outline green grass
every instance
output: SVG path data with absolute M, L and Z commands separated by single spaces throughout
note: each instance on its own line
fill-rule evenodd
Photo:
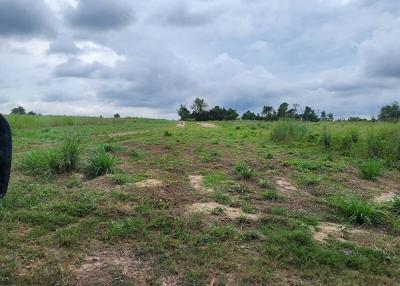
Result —
M 399 124 L 362 122 L 250 122 L 246 121 L 218 122 L 218 128 L 201 128 L 194 122 L 186 122 L 186 128 L 176 128 L 175 121 L 138 119 L 112 119 L 44 116 L 22 117 L 10 116 L 14 139 L 14 158 L 11 185 L 6 197 L 0 201 L 0 285 L 78 285 L 76 270 L 91 262 L 85 257 L 109 255 L 111 263 L 95 274 L 94 285 L 141 285 L 130 276 L 126 276 L 117 262 L 132 263 L 133 268 L 146 273 L 148 284 L 158 285 L 165 276 L 177 280 L 179 285 L 209 285 L 214 278 L 214 285 L 286 285 L 289 278 L 307 285 L 397 285 L 400 278 L 398 264 L 400 257 L 396 243 L 400 228 L 398 199 L 382 204 L 373 204 L 374 190 L 395 191 L 400 182 Z M 314 239 L 314 229 L 326 222 L 336 222 L 348 230 L 340 241 L 332 238 L 322 244 Z M 386 172 L 378 181 L 362 181 L 354 170 L 369 160 L 379 161 Z M 189 212 L 191 203 L 217 202 L 224 205 L 199 214 Z M 213 192 L 194 192 L 189 181 L 189 175 L 203 175 L 203 186 Z M 140 188 L 135 183 L 149 178 L 163 180 L 164 186 L 155 188 Z M 237 219 L 228 218 L 232 207 L 246 214 L 254 214 L 259 218 L 254 220 L 242 216 Z M 330 149 L 322 148 L 320 139 L 325 129 L 329 131 Z M 276 185 L 279 178 L 297 187 L 295 191 Z M 102 180 L 87 180 L 97 175 L 113 173 Z M 353 232 L 361 226 L 363 232 Z
M 374 160 L 368 160 L 367 162 L 363 163 L 360 167 L 360 177 L 366 180 L 375 180 L 381 175 L 382 171 L 382 167 L 383 167 L 380 161 Z
M 237 163 L 235 167 L 235 172 L 238 177 L 244 180 L 248 180 L 252 178 L 254 174 L 254 172 L 252 168 L 246 163 L 244 162 L 239 162 L 241 163 Z
M 365 225 L 377 225 L 382 224 L 388 219 L 389 215 L 382 207 L 375 204 L 362 199 L 356 196 L 350 196 L 336 195 L 328 201 L 331 206 L 338 210 L 338 212 L 344 216 L 349 222 L 354 223 Z
M 87 158 L 87 164 L 85 168 L 85 172 L 86 176 L 90 178 L 95 178 L 107 174 L 111 174 L 115 172 L 116 168 L 116 159 L 113 154 L 108 153 L 104 148 L 100 148 L 91 152 Z

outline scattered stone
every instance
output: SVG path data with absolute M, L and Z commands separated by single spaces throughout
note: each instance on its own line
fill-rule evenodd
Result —
M 241 209 L 229 207 L 223 205 L 215 202 L 208 202 L 204 203 L 195 203 L 189 206 L 188 209 L 189 212 L 194 212 L 211 215 L 212 214 L 214 209 L 218 208 L 222 208 L 224 210 L 223 215 L 231 219 L 237 219 L 241 217 L 252 220 L 257 220 L 258 216 L 254 214 L 248 214 L 244 213 Z
M 396 197 L 396 193 L 392 192 L 385 192 L 387 193 L 383 193 L 375 197 L 374 197 L 373 201 L 376 203 L 385 203 L 391 201 Z
M 155 179 L 149 179 L 137 183 L 134 185 L 140 188 L 158 187 L 160 187 L 164 186 L 164 183 L 162 181 Z
M 190 181 L 190 185 L 197 191 L 202 192 L 210 192 L 214 191 L 212 189 L 208 189 L 204 187 L 203 178 L 203 176 L 199 175 L 193 175 L 189 176 Z

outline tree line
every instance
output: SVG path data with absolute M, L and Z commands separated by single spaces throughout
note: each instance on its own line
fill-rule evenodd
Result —
M 309 106 L 305 106 L 304 110 L 300 110 L 300 104 L 294 104 L 291 106 L 286 102 L 282 102 L 277 109 L 269 105 L 263 106 L 261 113 L 255 113 L 249 110 L 243 113 L 243 114 L 240 118 L 243 120 L 257 120 L 274 121 L 284 119 L 289 119 L 313 122 L 324 121 L 331 121 L 335 120 L 333 113 L 329 113 L 323 110 L 319 113 Z M 208 105 L 204 99 L 196 98 L 190 108 L 191 112 L 185 105 L 180 105 L 180 107 L 177 111 L 182 121 L 183 120 L 209 121 L 228 120 L 235 120 L 239 118 L 239 115 L 237 111 L 231 108 L 227 109 L 216 106 L 211 109 L 208 109 Z M 378 119 L 382 121 L 400 121 L 400 107 L 398 102 L 395 102 L 390 105 L 383 106 L 380 110 Z M 368 120 L 358 117 L 350 117 L 347 121 L 363 121 Z M 376 121 L 375 116 L 370 121 Z
M 322 120 L 334 120 L 333 114 L 322 111 L 319 116 L 310 106 L 306 106 L 303 112 L 299 113 L 300 106 L 297 104 L 290 106 L 287 102 L 283 102 L 276 111 L 273 106 L 263 106 L 261 114 L 256 114 L 248 110 L 241 117 L 242 120 L 260 120 L 273 121 L 283 119 L 291 119 L 315 122 Z M 208 110 L 208 105 L 204 99 L 196 98 L 191 106 L 191 111 L 184 105 L 180 105 L 180 107 L 177 111 L 182 121 L 183 120 L 209 121 L 228 120 L 235 120 L 239 118 L 239 115 L 237 111 L 231 108 L 227 109 L 216 106 Z

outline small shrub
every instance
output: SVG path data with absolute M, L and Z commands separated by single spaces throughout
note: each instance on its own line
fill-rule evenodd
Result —
M 320 140 L 320 144 L 326 149 L 330 149 L 332 145 L 332 137 L 328 130 L 325 127 L 321 135 Z
M 59 166 L 67 171 L 77 170 L 77 167 L 79 159 L 80 151 L 81 138 L 77 136 L 73 136 L 65 139 L 64 143 L 61 148 L 61 157 L 62 163 L 61 161 L 62 166 Z
M 249 165 L 248 165 L 244 162 L 239 162 L 235 167 L 235 171 L 236 175 L 238 175 L 241 179 L 248 180 L 253 176 L 253 171 L 250 167 Z
M 112 177 L 114 183 L 118 185 L 123 185 L 127 183 L 128 183 L 128 180 L 127 176 L 126 176 L 122 174 L 117 174 Z
M 258 186 L 261 188 L 266 188 L 273 189 L 274 187 L 273 183 L 270 180 L 266 179 L 260 179 L 258 182 Z
M 213 215 L 220 215 L 224 213 L 224 208 L 222 207 L 217 207 L 213 209 L 212 212 Z
M 368 157 L 373 158 L 382 158 L 384 154 L 384 148 L 385 150 L 384 144 L 385 144 L 383 139 L 381 135 L 380 137 L 376 132 L 369 132 L 367 135 L 366 141 L 367 149 L 367 153 Z
M 114 153 L 119 151 L 123 148 L 119 145 L 117 145 L 107 144 L 102 146 L 107 153 Z
M 171 137 L 172 135 L 172 133 L 168 131 L 165 131 L 164 134 L 165 137 Z
M 378 206 L 374 204 L 364 200 L 356 196 L 350 196 L 336 195 L 329 200 L 330 205 L 334 207 L 339 210 L 341 214 L 342 214 L 350 220 L 350 222 L 365 225 L 375 225 L 382 224 L 388 216 L 388 213 Z
M 376 180 L 377 177 L 381 175 L 382 169 L 382 163 L 376 160 L 368 160 L 368 161 L 360 166 L 360 177 L 366 180 Z
M 322 178 L 321 177 L 311 173 L 306 173 L 308 174 L 303 174 L 299 177 L 298 182 L 301 185 L 307 187 L 309 187 L 317 185 L 321 182 Z
M 100 148 L 97 150 L 92 152 L 88 157 L 88 162 L 85 169 L 85 173 L 87 177 L 92 178 L 93 178 L 107 174 L 114 173 L 115 169 L 116 162 L 116 158 L 111 154 L 106 152 L 104 148 Z
M 277 201 L 281 199 L 282 198 L 278 193 L 276 190 L 267 190 L 262 193 L 262 198 L 268 200 L 273 201 Z
M 57 150 L 53 149 L 54 150 L 42 151 L 34 151 L 28 154 L 22 161 L 21 165 L 21 169 L 26 175 L 35 176 L 50 176 L 58 173 L 63 165 L 62 160 L 60 154 Z
M 232 186 L 228 189 L 229 192 L 236 193 L 242 195 L 249 193 L 249 192 L 248 188 L 244 185 L 238 184 L 236 184 Z

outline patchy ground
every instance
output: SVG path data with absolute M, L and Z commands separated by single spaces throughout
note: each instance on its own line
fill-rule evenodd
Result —
M 378 210 L 390 204 L 399 193 L 400 177 L 399 169 L 387 167 L 376 180 L 364 180 L 359 176 L 358 163 L 365 159 L 335 149 L 327 151 L 320 145 L 319 134 L 323 127 L 310 123 L 308 136 L 294 142 L 278 143 L 270 138 L 275 123 L 238 121 L 234 122 L 180 122 L 160 120 L 131 119 L 109 120 L 97 119 L 93 122 L 75 126 L 53 124 L 14 130 L 15 156 L 10 191 L 0 205 L 0 285 L 286 285 L 400 285 L 400 224 L 396 216 L 369 224 L 358 222 L 346 208 L 332 203 L 335 196 L 358 196 Z M 75 171 L 47 176 L 29 176 L 23 173 L 19 165 L 31 149 L 46 150 L 59 146 L 71 132 L 82 137 L 79 164 Z M 97 148 L 103 148 L 116 159 L 113 173 L 89 179 L 84 173 L 90 153 Z M 354 125 L 330 123 L 330 128 L 350 128 Z M 357 130 L 369 130 L 370 126 L 357 126 Z

